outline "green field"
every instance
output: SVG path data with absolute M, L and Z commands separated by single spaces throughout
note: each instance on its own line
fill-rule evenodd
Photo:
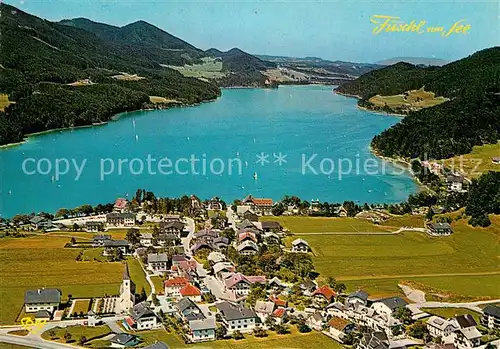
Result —
M 138 295 L 143 287 L 145 290 L 148 296 L 151 292 L 151 288 L 149 284 L 146 279 L 145 275 L 140 263 L 137 259 L 131 257 L 127 259 L 130 276 L 132 280 L 136 286 L 136 292 Z
M 423 308 L 420 310 L 422 310 L 430 314 L 442 317 L 446 319 L 461 315 L 469 314 L 473 316 L 477 323 L 480 323 L 480 320 L 481 314 L 465 308 Z
M 159 276 L 151 276 L 151 279 L 155 287 L 156 294 L 163 294 L 164 292 L 164 286 L 163 279 Z
M 71 334 L 71 340 L 78 342 L 80 338 L 84 336 L 87 340 L 91 340 L 93 338 L 102 336 L 108 334 L 112 332 L 110 328 L 106 325 L 101 326 L 92 327 L 78 326 L 71 326 L 64 328 L 57 327 L 52 330 L 56 335 L 52 338 L 50 335 L 51 330 L 45 332 L 41 335 L 43 339 L 48 340 L 53 340 L 59 342 L 65 342 L 64 338 L 64 334 L 67 332 Z
M 469 178 L 475 178 L 488 171 L 500 171 L 500 165 L 492 163 L 492 157 L 500 157 L 500 141 L 499 143 L 480 146 L 474 146 L 471 153 L 454 157 L 446 160 L 444 160 L 446 167 L 465 174 Z
M 78 299 L 78 300 L 74 300 L 74 305 L 71 314 L 76 313 L 78 314 L 82 313 L 85 315 L 88 313 L 90 306 L 91 299 Z
M 292 326 L 292 333 L 287 335 L 278 335 L 274 332 L 268 331 L 268 337 L 262 338 L 257 338 L 249 334 L 245 334 L 245 339 L 237 341 L 235 340 L 225 340 L 192 345 L 185 345 L 179 337 L 172 333 L 168 333 L 162 330 L 144 332 L 141 336 L 146 344 L 151 344 L 157 341 L 163 341 L 171 348 L 175 349 L 179 348 L 212 349 L 288 349 L 311 348 L 339 349 L 344 347 L 337 342 L 327 336 L 315 331 L 305 334 L 301 334 Z
M 27 349 L 30 347 L 27 347 L 11 344 L 0 342 L 0 349 Z
M 412 90 L 408 92 L 406 96 L 402 94 L 398 95 L 384 96 L 377 95 L 369 99 L 369 101 L 376 106 L 381 107 L 387 106 L 391 108 L 410 107 L 417 109 L 427 108 L 433 106 L 438 105 L 448 100 L 447 98 L 441 97 L 436 97 L 434 93 L 425 91 L 422 89 L 417 90 Z
M 183 75 L 187 77 L 193 77 L 203 79 L 215 79 L 223 77 L 227 74 L 222 71 L 223 66 L 222 62 L 213 58 L 206 57 L 202 58 L 203 62 L 202 64 L 187 65 L 181 66 L 167 66 L 170 68 L 179 71 Z
M 287 243 L 298 237 L 305 239 L 313 249 L 313 260 L 321 278 L 333 276 L 345 282 L 350 290 L 363 288 L 374 296 L 379 296 L 400 293 L 398 282 L 407 280 L 413 281 L 455 294 L 473 297 L 500 297 L 500 272 L 498 268 L 500 225 L 500 217 L 492 217 L 494 223 L 488 228 L 472 228 L 463 220 L 452 224 L 455 233 L 449 237 L 434 238 L 419 232 L 406 232 L 396 235 L 312 235 L 311 232 L 325 231 L 345 231 L 350 227 L 359 231 L 379 227 L 368 222 L 345 218 L 273 217 L 269 219 L 278 220 L 292 231 L 300 233 L 287 238 Z M 390 230 L 403 225 L 417 225 L 421 218 L 414 219 L 410 216 L 392 218 L 382 224 Z
M 396 230 L 397 228 L 381 225 L 377 225 L 365 220 L 353 218 L 327 217 L 315 217 L 295 216 L 265 217 L 266 216 L 260 218 L 261 221 L 278 221 L 283 226 L 295 234 L 321 233 L 328 232 L 350 232 L 354 233 L 361 232 L 390 232 Z
M 23 306 L 24 292 L 29 289 L 44 287 L 56 287 L 62 291 L 64 300 L 70 294 L 75 298 L 87 298 L 101 296 L 106 294 L 113 295 L 118 293 L 123 271 L 123 263 L 77 262 L 75 259 L 80 249 L 67 249 L 63 248 L 70 238 L 57 236 L 33 236 L 26 238 L 0 238 L 0 260 L 2 260 L 2 276 L 0 280 L 0 298 L 3 302 L 0 306 L 0 324 L 11 324 L 15 321 Z

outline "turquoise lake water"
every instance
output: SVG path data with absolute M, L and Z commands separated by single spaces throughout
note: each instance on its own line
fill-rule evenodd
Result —
M 278 89 L 226 89 L 217 101 L 193 107 L 154 111 L 143 111 L 124 114 L 117 121 L 101 126 L 53 132 L 29 138 L 23 145 L 0 150 L 0 214 L 5 217 L 20 213 L 46 211 L 53 212 L 62 207 L 70 208 L 86 203 L 94 204 L 114 201 L 118 197 L 133 196 L 137 188 L 143 188 L 162 196 L 176 196 L 194 194 L 203 199 L 218 196 L 228 201 L 251 194 L 258 197 L 282 198 L 286 194 L 299 196 L 304 199 L 337 202 L 348 200 L 373 203 L 389 203 L 402 201 L 417 190 L 417 185 L 407 174 L 373 156 L 368 149 L 372 137 L 398 122 L 397 117 L 358 110 L 355 99 L 334 94 L 329 86 L 285 86 Z M 66 159 L 70 165 L 68 172 L 57 177 L 55 172 L 56 159 Z M 60 173 L 66 171 L 66 160 L 59 160 Z M 83 169 L 78 179 L 74 164 Z M 257 163 L 262 152 L 266 161 Z M 340 169 L 338 159 L 345 159 Z M 348 162 L 353 166 L 350 172 Z

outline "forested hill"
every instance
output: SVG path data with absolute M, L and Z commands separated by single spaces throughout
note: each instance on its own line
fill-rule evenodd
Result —
M 373 95 L 393 95 L 424 87 L 426 91 L 433 91 L 439 96 L 450 98 L 448 102 L 429 108 L 409 113 L 402 121 L 374 138 L 372 142 L 372 147 L 385 156 L 412 158 L 416 157 L 445 158 L 470 152 L 473 146 L 488 143 L 496 143 L 500 136 L 500 47 L 494 47 L 477 52 L 468 57 L 441 67 L 422 68 L 406 63 L 401 63 L 370 72 L 353 81 L 337 88 L 337 92 L 359 96 L 361 106 Z
M 182 104 L 191 104 L 213 99 L 220 95 L 220 89 L 216 84 L 185 76 L 165 66 L 170 64 L 193 63 L 208 55 L 203 51 L 145 22 L 140 21 L 120 28 L 81 19 L 60 23 L 50 22 L 24 12 L 8 4 L 0 4 L 1 13 L 0 22 L 1 40 L 0 45 L 0 94 L 8 94 L 11 103 L 0 115 L 0 145 L 21 141 L 26 134 L 58 128 L 79 126 L 107 121 L 116 113 L 153 106 L 149 96 L 163 97 L 155 100 L 173 100 Z M 238 76 L 238 72 L 233 72 L 231 76 Z M 245 78 L 247 74 L 239 74 Z

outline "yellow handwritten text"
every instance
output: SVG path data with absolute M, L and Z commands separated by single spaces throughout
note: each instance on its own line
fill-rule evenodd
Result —
M 409 22 L 401 21 L 401 17 L 385 15 L 374 15 L 370 17 L 370 22 L 376 25 L 375 26 L 372 31 L 375 36 L 383 32 L 394 32 L 423 34 L 424 33 L 440 33 L 442 37 L 448 37 L 453 34 L 466 35 L 471 28 L 470 24 L 465 23 L 465 18 L 454 23 L 449 29 L 445 29 L 445 27 L 439 25 L 426 27 L 427 21 L 423 20 L 418 21 L 413 19 Z

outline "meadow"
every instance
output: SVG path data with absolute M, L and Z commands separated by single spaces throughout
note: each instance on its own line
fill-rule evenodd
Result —
M 355 233 L 347 235 L 319 234 L 310 234 L 320 232 L 347 231 L 350 226 L 352 230 L 360 231 L 372 228 L 394 230 L 401 226 L 409 225 L 416 226 L 420 219 L 415 219 L 408 216 L 390 218 L 380 226 L 350 218 L 273 217 L 295 234 L 287 238 L 287 244 L 299 237 L 304 239 L 312 246 L 313 260 L 321 279 L 332 276 L 346 283 L 350 291 L 361 287 L 376 297 L 400 293 L 398 282 L 409 281 L 427 286 L 429 290 L 438 290 L 455 295 L 475 297 L 500 297 L 500 272 L 498 268 L 498 256 L 500 252 L 498 241 L 500 234 L 500 216 L 492 217 L 493 224 L 487 228 L 475 228 L 468 226 L 465 219 L 452 223 L 454 234 L 448 237 L 431 237 L 421 232 L 405 232 L 395 235 L 364 235 Z
M 123 263 L 77 262 L 75 259 L 81 249 L 74 249 L 64 248 L 65 243 L 69 242 L 69 236 L 50 234 L 32 236 L 25 238 L 0 238 L 0 260 L 2 260 L 2 276 L 0 280 L 0 297 L 2 301 L 0 307 L 0 324 L 2 325 L 14 323 L 23 306 L 24 292 L 29 289 L 44 287 L 46 288 L 53 287 L 60 289 L 65 300 L 70 293 L 75 298 L 87 298 L 118 294 L 124 267 Z
M 187 77 L 193 77 L 201 79 L 214 79 L 223 77 L 227 74 L 222 71 L 223 66 L 222 61 L 212 58 L 206 57 L 202 59 L 203 63 L 199 64 L 179 66 L 167 66 L 170 68 L 179 71 L 183 75 Z
M 443 103 L 449 99 L 442 97 L 436 97 L 433 92 L 424 91 L 422 88 L 418 90 L 412 90 L 408 92 L 406 96 L 402 94 L 398 95 L 387 96 L 383 96 L 377 95 L 369 99 L 369 102 L 379 107 L 383 107 L 386 105 L 391 108 L 399 108 L 403 106 L 410 106 L 419 109 L 431 107 Z
M 10 105 L 12 103 L 9 99 L 7 94 L 0 94 L 0 111 L 4 111 L 6 107 Z
M 445 160 L 443 160 L 446 167 L 453 169 L 460 172 L 464 173 L 467 178 L 476 178 L 488 171 L 500 171 L 500 165 L 492 163 L 492 157 L 500 157 L 500 141 L 499 143 L 480 146 L 474 146 L 472 152 Z
M 180 348 L 210 349 L 294 349 L 316 347 L 314 348 L 337 349 L 344 348 L 339 343 L 320 333 L 315 331 L 304 334 L 299 333 L 293 326 L 290 334 L 284 335 L 278 335 L 274 332 L 268 331 L 268 336 L 263 338 L 258 338 L 246 333 L 244 340 L 223 340 L 192 345 L 185 345 L 183 341 L 174 333 L 168 333 L 162 330 L 145 332 L 140 336 L 146 344 L 151 344 L 157 341 L 163 341 L 171 348 L 175 349 Z

